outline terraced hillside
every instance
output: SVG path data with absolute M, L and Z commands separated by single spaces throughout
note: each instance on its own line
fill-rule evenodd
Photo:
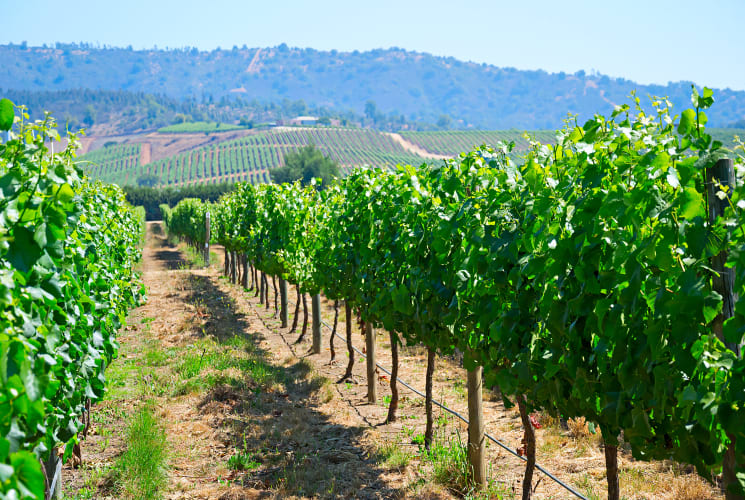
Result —
M 135 178 L 146 174 L 157 175 L 162 185 L 178 185 L 202 182 L 207 178 L 210 182 L 241 181 L 260 183 L 269 181 L 269 170 L 283 165 L 283 158 L 285 154 L 312 143 L 340 164 L 344 172 L 358 166 L 366 166 L 386 168 L 401 163 L 419 163 L 426 161 L 425 157 L 408 151 L 390 136 L 374 130 L 365 129 L 315 128 L 278 128 L 264 133 L 251 135 L 199 148 L 142 166 L 137 171 Z
M 105 147 L 82 156 L 81 160 L 91 162 L 89 171 L 94 177 L 121 185 L 136 184 L 139 177 L 154 174 L 162 185 L 174 186 L 208 182 L 212 183 L 246 181 L 256 184 L 270 181 L 269 170 L 283 165 L 283 155 L 311 143 L 340 164 L 343 174 L 358 166 L 389 168 L 397 164 L 419 164 L 426 161 L 434 162 L 443 157 L 454 157 L 481 144 L 495 145 L 499 142 L 515 141 L 514 160 L 519 161 L 518 157 L 528 148 L 528 141 L 520 130 L 484 131 L 479 130 L 453 131 L 400 132 L 399 136 L 374 130 L 315 127 L 295 128 L 280 127 L 262 132 L 253 132 L 226 140 L 217 140 L 164 158 L 142 165 L 140 144 L 128 144 Z M 711 129 L 714 138 L 731 147 L 735 134 L 745 138 L 745 130 L 729 129 Z M 543 143 L 555 143 L 555 131 L 531 131 L 528 135 Z M 141 136 L 141 140 L 148 141 L 150 136 Z
M 142 145 L 138 143 L 113 145 L 92 151 L 78 158 L 79 162 L 91 177 L 101 179 L 107 182 L 114 183 L 121 185 L 132 184 L 136 183 L 136 177 L 132 177 L 132 175 L 140 164 L 141 152 Z
M 506 142 L 515 141 L 515 151 L 525 151 L 528 147 L 528 142 L 524 137 L 525 132 L 518 130 L 497 130 L 493 131 L 477 130 L 448 130 L 446 131 L 428 131 L 420 132 L 404 131 L 399 134 L 406 140 L 431 153 L 440 155 L 455 156 L 461 152 L 470 151 L 475 147 L 483 144 L 494 145 L 501 141 Z M 555 143 L 556 132 L 551 130 L 529 131 L 529 135 L 544 143 Z

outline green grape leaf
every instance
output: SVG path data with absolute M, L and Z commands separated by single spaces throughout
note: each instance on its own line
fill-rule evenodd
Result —
M 696 112 L 692 109 L 687 109 L 681 114 L 679 124 L 677 129 L 678 133 L 684 136 L 690 135 L 693 131 L 695 127 L 696 119 Z
M 691 187 L 688 187 L 683 190 L 679 199 L 679 212 L 681 216 L 687 219 L 692 219 L 698 216 L 705 216 L 705 205 L 704 200 L 700 193 Z
M 5 98 L 0 99 L 0 131 L 6 131 L 10 130 L 13 124 L 14 118 L 14 104 L 9 100 Z
M 34 454 L 27 451 L 20 451 L 11 455 L 11 464 L 14 470 L 17 485 L 22 495 L 34 498 L 43 498 L 45 486 L 44 477 L 41 470 L 41 466 Z

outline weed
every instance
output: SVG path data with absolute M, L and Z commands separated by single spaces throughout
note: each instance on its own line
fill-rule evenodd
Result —
M 249 448 L 245 434 L 243 435 L 243 451 L 240 451 L 229 458 L 227 464 L 228 468 L 234 470 L 252 470 L 259 467 L 260 463 L 254 460 L 252 454 L 247 451 Z
M 567 422 L 568 429 L 571 436 L 578 439 L 581 438 L 585 438 L 590 437 L 591 433 L 587 423 L 584 417 L 579 417 L 575 418 L 570 418 Z
M 377 451 L 380 455 L 384 464 L 390 468 L 395 469 L 401 469 L 407 466 L 413 457 L 413 453 L 403 448 L 400 442 L 397 440 L 387 440 L 377 446 Z
M 433 478 L 435 482 L 462 496 L 469 492 L 469 484 L 470 468 L 468 464 L 466 445 L 462 441 L 458 432 L 455 437 L 449 437 L 447 441 L 443 439 L 441 434 L 434 440 L 429 450 L 422 450 L 422 456 L 430 462 L 433 468 Z
M 590 474 L 585 473 L 577 480 L 575 480 L 575 484 L 579 489 L 583 491 L 588 500 L 599 500 L 599 497 L 594 488 L 592 484 L 592 480 Z
M 111 466 L 107 465 L 93 465 L 85 462 L 82 466 L 82 473 L 84 478 L 83 483 L 83 487 L 73 493 L 67 492 L 63 492 L 62 500 L 85 500 L 100 498 L 99 483 L 104 481 L 107 476 L 112 472 Z
M 466 397 L 467 393 L 465 385 L 463 381 L 459 379 L 456 379 L 453 383 L 452 388 L 453 392 L 458 395 L 462 397 Z
M 154 367 L 159 366 L 163 366 L 169 363 L 172 352 L 162 349 L 158 342 L 150 340 L 146 342 L 144 354 L 145 362 L 148 366 Z
M 117 484 L 126 497 L 133 498 L 161 498 L 160 490 L 165 484 L 167 478 L 165 469 L 166 453 L 166 441 L 165 432 L 155 416 L 152 403 L 145 403 L 133 417 L 132 421 L 128 428 L 126 437 L 127 449 L 116 462 Z

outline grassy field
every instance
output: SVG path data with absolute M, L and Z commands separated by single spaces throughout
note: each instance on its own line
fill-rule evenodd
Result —
M 222 132 L 246 129 L 247 127 L 231 124 L 212 122 L 189 122 L 167 126 L 158 129 L 158 133 L 205 133 Z

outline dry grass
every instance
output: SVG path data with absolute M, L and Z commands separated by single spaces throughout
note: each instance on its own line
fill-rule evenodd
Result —
M 577 417 L 579 418 L 568 419 L 567 424 L 569 435 L 576 439 L 586 438 L 591 435 L 588 425 L 584 417 Z

